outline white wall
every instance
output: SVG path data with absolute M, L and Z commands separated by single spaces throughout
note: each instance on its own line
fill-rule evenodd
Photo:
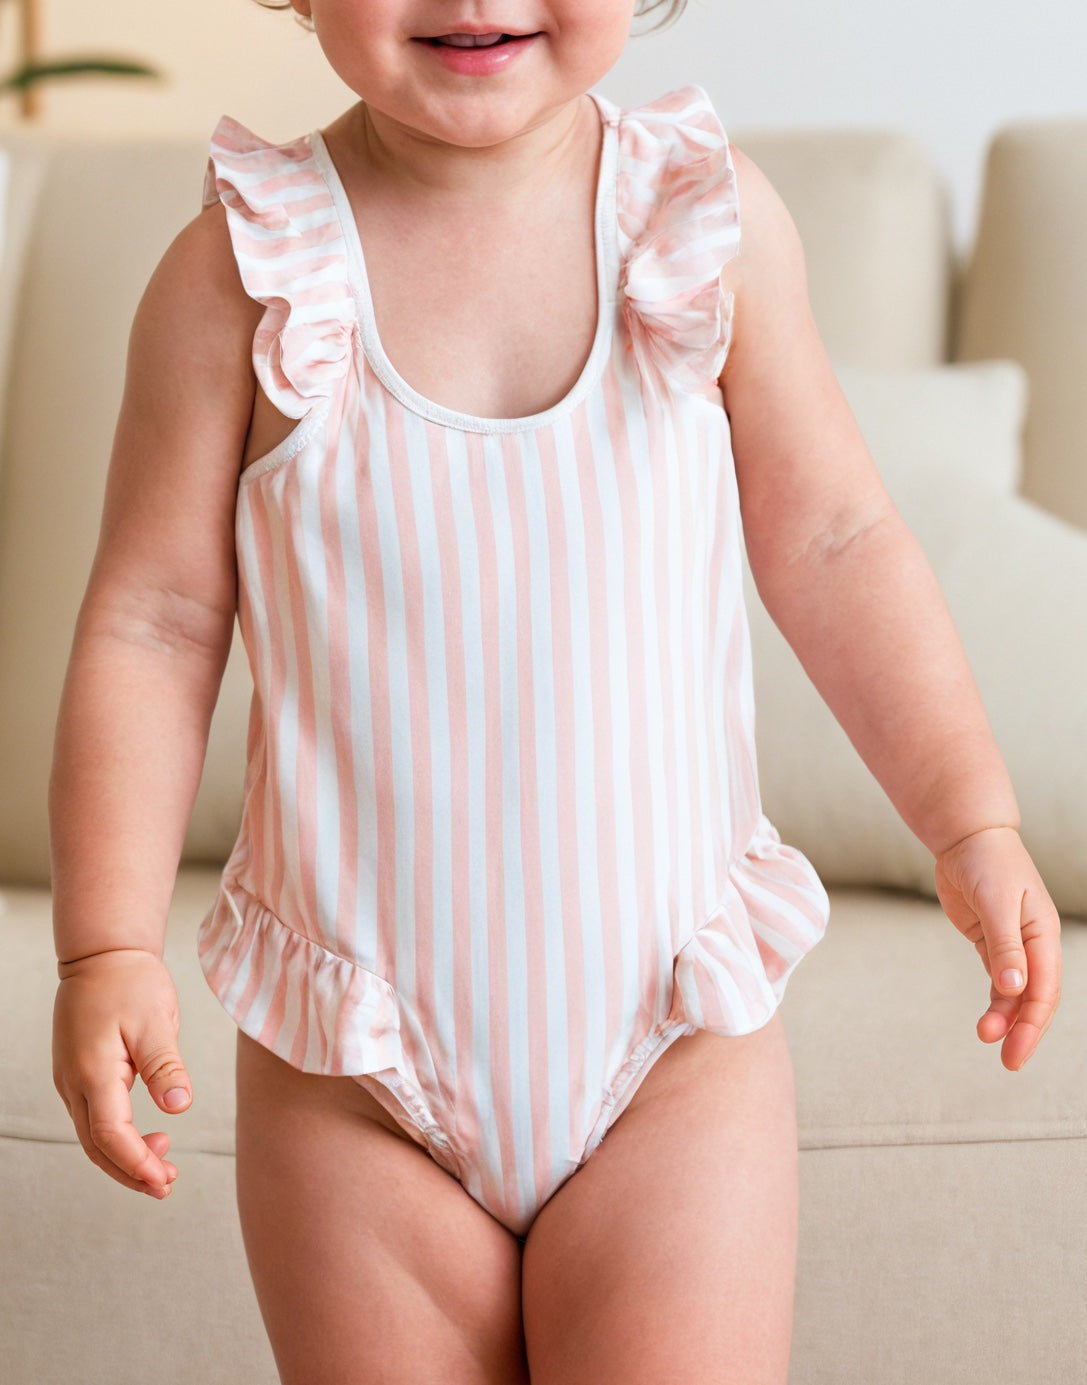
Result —
M 673 30 L 632 42 L 612 80 L 616 98 L 624 105 L 658 89 L 693 80 L 708 88 L 730 130 L 768 126 L 885 126 L 909 130 L 920 140 L 951 182 L 960 236 L 972 222 L 984 151 L 992 132 L 1012 120 L 1060 115 L 1087 115 L 1087 4 L 1076 0 L 818 0 L 690 0 L 684 18 Z
M 881 125 L 907 129 L 919 138 L 951 182 L 960 237 L 965 237 L 972 219 L 983 152 L 992 130 L 1015 118 L 1087 113 L 1087 6 L 1080 0 L 871 0 L 690 0 L 685 16 L 672 30 L 635 40 L 603 88 L 621 104 L 632 104 L 692 80 L 708 88 L 731 131 L 777 126 Z M 325 121 L 350 100 L 349 93 L 325 69 L 315 42 L 284 14 L 264 11 L 250 0 L 114 0 L 102 6 L 82 0 L 44 0 L 50 49 L 117 50 L 151 58 L 170 78 L 156 88 L 118 83 L 53 90 L 45 101 L 48 124 L 207 132 L 226 109 L 270 138 L 286 138 Z M 519 0 L 493 0 L 495 15 L 515 14 Z

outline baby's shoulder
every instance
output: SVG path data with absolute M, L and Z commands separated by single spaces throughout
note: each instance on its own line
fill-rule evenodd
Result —
M 207 289 L 217 295 L 231 292 L 236 284 L 240 289 L 234 251 L 228 226 L 226 210 L 221 203 L 206 204 L 177 236 L 164 256 L 160 267 L 172 272 L 183 279 L 200 275 Z
M 240 277 L 223 207 L 208 206 L 183 228 L 165 252 L 149 282 L 137 312 L 137 326 L 145 337 L 162 338 L 162 346 L 181 360 L 199 360 L 206 367 L 247 356 L 262 309 L 246 294 Z
M 167 251 L 159 267 L 169 275 L 170 282 L 183 293 L 194 296 L 202 306 L 217 306 L 228 316 L 250 311 L 253 305 L 246 293 L 239 272 L 235 248 L 229 229 L 226 209 L 220 203 L 203 208 L 181 232 Z
M 775 285 L 779 291 L 789 290 L 806 292 L 803 250 L 798 230 L 781 196 L 761 168 L 735 144 L 730 144 L 729 150 L 735 185 L 737 206 L 742 216 L 742 251 L 725 270 L 726 287 L 738 288 L 742 283 L 749 290 L 759 285 L 769 287 Z

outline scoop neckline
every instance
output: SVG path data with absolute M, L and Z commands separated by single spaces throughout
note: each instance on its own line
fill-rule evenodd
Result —
M 597 382 L 611 348 L 619 269 L 618 242 L 615 211 L 618 152 L 617 124 L 610 103 L 595 93 L 589 93 L 600 116 L 601 140 L 594 208 L 594 245 L 597 292 L 597 321 L 591 348 L 578 378 L 566 394 L 547 409 L 533 414 L 508 418 L 479 416 L 442 406 L 416 390 L 399 373 L 385 352 L 378 330 L 362 242 L 346 190 L 319 129 L 308 137 L 317 167 L 331 197 L 346 248 L 348 283 L 356 304 L 362 347 L 369 365 L 384 387 L 406 408 L 425 419 L 467 433 L 512 433 L 536 430 L 573 411 Z

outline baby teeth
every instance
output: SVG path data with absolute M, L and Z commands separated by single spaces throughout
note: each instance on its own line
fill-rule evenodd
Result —
M 467 48 L 485 46 L 491 46 L 501 41 L 505 35 L 501 34 L 476 35 L 459 33 L 442 35 L 441 42 L 453 46 Z

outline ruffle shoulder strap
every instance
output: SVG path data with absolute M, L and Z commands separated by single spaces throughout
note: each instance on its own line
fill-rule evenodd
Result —
M 347 273 L 347 250 L 333 197 L 317 163 L 312 140 L 308 137 L 283 146 L 268 145 L 231 118 L 223 118 L 214 132 L 204 194 L 205 206 L 222 201 L 242 282 L 248 295 L 266 307 L 252 344 L 254 368 L 261 387 L 278 410 L 290 418 L 302 418 L 318 399 L 328 397 L 349 366 L 357 312 Z
M 616 192 L 623 309 L 633 351 L 680 389 L 700 390 L 718 380 L 728 348 L 733 300 L 721 290 L 720 276 L 723 266 L 739 252 L 740 222 L 736 180 L 727 137 L 705 91 L 690 86 L 618 117 L 619 161 Z

